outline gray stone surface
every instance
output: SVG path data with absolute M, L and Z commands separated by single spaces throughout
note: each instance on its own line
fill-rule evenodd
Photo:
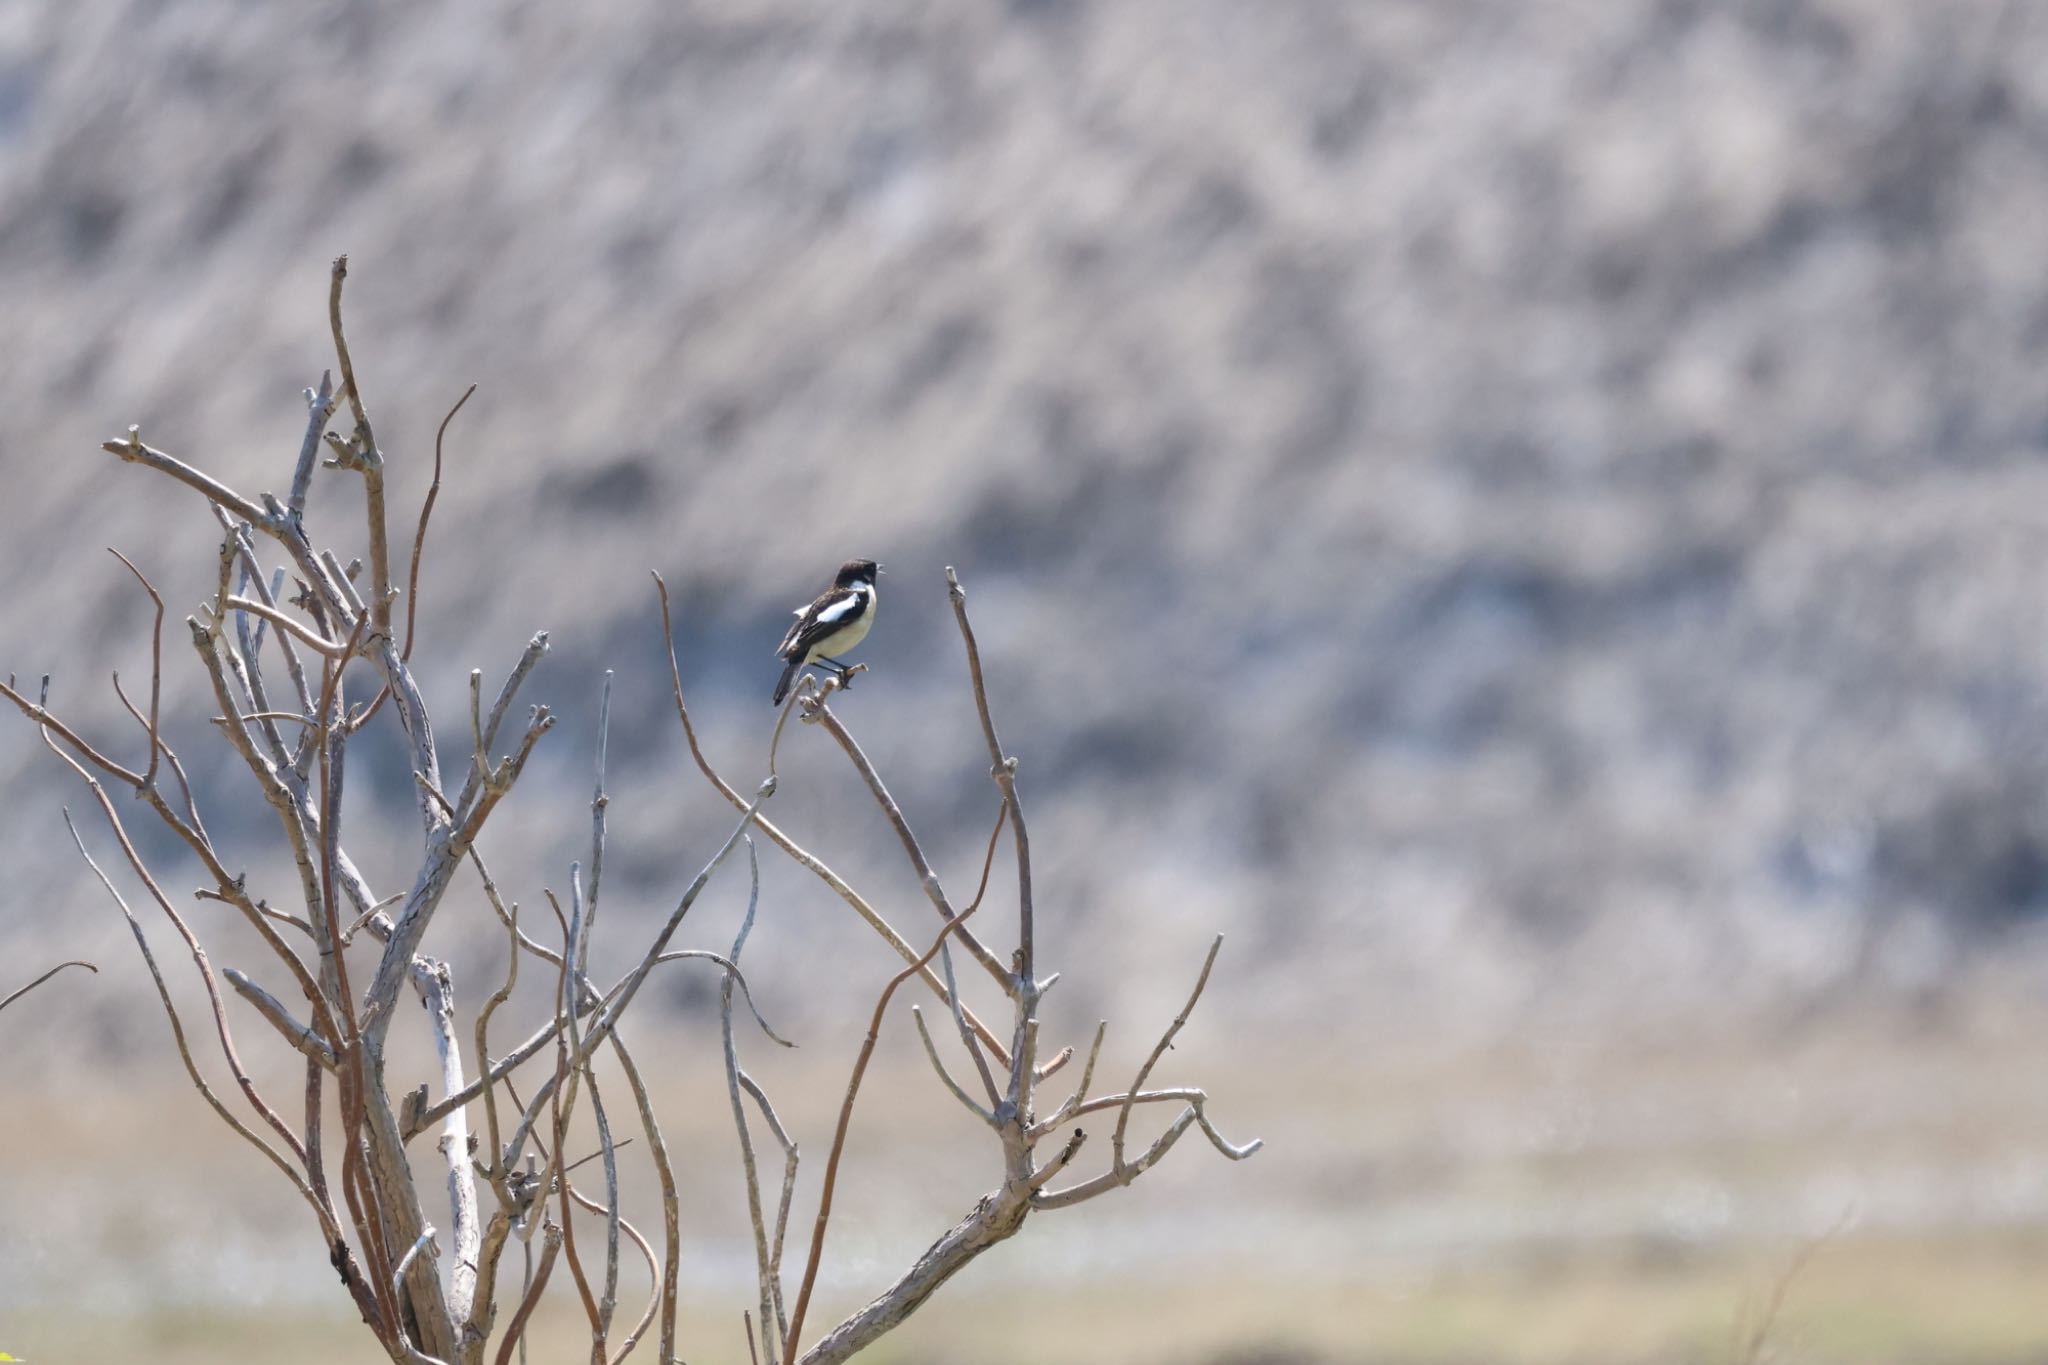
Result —
M 1569 4 L 1015 0 L 1005 5 L 160 3 L 0 6 L 0 669 L 59 673 L 57 698 L 111 728 L 103 673 L 141 676 L 143 605 L 101 545 L 122 545 L 191 610 L 211 569 L 205 510 L 96 453 L 125 424 L 250 486 L 281 487 L 324 348 L 325 263 L 352 253 L 351 334 L 404 506 L 423 491 L 434 423 L 473 378 L 429 557 L 432 700 L 454 734 L 467 668 L 502 671 L 535 627 L 559 641 L 538 694 L 573 717 L 503 830 L 526 897 L 575 855 L 597 670 L 619 668 L 620 883 L 655 896 L 713 836 L 669 731 L 646 569 L 677 587 L 692 692 L 736 770 L 759 751 L 781 619 L 847 554 L 873 554 L 892 570 L 849 713 L 964 881 L 986 801 L 938 571 L 957 563 L 970 585 L 1044 848 L 1049 920 L 1096 981 L 1142 966 L 1119 1005 L 1169 1010 L 1212 924 L 1234 933 L 1216 989 L 1261 1038 L 1383 1004 L 1414 1028 L 1486 1035 L 1532 1019 L 1695 1018 L 1863 988 L 1937 993 L 1961 973 L 2038 963 L 2048 899 L 2048 657 L 2038 625 L 2048 552 L 2048 19 L 2036 4 L 1823 2 Z M 32 732 L 0 722 L 10 880 L 0 941 L 49 946 L 115 930 L 64 847 Z M 815 745 L 783 807 L 846 861 L 914 897 L 844 776 Z M 400 846 L 406 774 L 372 753 L 359 771 L 362 837 Z M 323 473 L 316 510 L 341 526 L 359 505 L 351 479 Z M 240 797 L 220 825 L 253 849 L 266 817 Z M 788 935 L 795 956 L 859 942 L 835 928 Z M 831 907 L 790 879 L 793 917 Z

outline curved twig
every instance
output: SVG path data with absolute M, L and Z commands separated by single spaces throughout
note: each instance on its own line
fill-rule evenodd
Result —
M 876 1045 L 884 1013 L 897 988 L 937 955 L 947 938 L 979 909 L 978 903 L 948 922 L 922 956 L 890 979 L 878 1000 L 844 1097 L 823 1179 L 819 1210 L 804 1274 L 784 1341 L 783 1360 L 794 1362 L 802 1325 L 819 1269 L 825 1232 L 829 1221 L 838 1168 L 842 1156 L 855 1101 L 869 1061 Z
M 61 963 L 45 972 L 34 980 L 16 990 L 0 1000 L 0 1010 L 2 1010 L 55 976 L 63 970 L 70 967 L 82 967 L 97 975 L 99 969 L 92 963 L 82 960 L 73 960 Z

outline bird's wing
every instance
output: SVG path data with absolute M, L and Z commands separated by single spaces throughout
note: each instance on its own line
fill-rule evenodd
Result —
M 866 610 L 866 598 L 864 594 L 834 588 L 823 595 L 806 608 L 789 630 L 778 650 L 778 656 L 787 659 L 799 657 L 819 641 L 858 617 Z
M 797 618 L 788 630 L 777 649 L 777 656 L 786 659 L 794 657 L 800 640 L 805 633 L 809 619 L 817 604 L 813 603 L 793 613 Z
M 830 600 L 820 599 L 824 604 L 815 612 L 814 623 L 821 626 L 837 624 L 857 614 L 862 604 L 862 598 L 858 593 L 835 594 Z

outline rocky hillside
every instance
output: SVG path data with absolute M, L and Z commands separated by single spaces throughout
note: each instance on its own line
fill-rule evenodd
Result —
M 410 525 L 441 414 L 472 379 L 483 387 L 453 429 L 421 608 L 436 710 L 455 733 L 469 667 L 497 675 L 536 627 L 558 643 L 538 691 L 572 718 L 503 834 L 507 882 L 559 881 L 579 839 L 598 672 L 618 668 L 620 884 L 653 898 L 708 847 L 716 808 L 680 764 L 646 573 L 677 588 L 688 686 L 732 769 L 757 768 L 781 621 L 849 553 L 883 560 L 885 603 L 848 711 L 909 808 L 967 878 L 990 809 L 939 572 L 955 563 L 969 584 L 1037 821 L 1049 916 L 1102 992 L 1124 967 L 1134 1008 L 1171 1001 L 1213 926 L 1242 949 L 1216 987 L 1246 1025 L 1293 1031 L 1335 1012 L 1484 1037 L 1516 1020 L 1695 1019 L 1737 1006 L 1824 1003 L 1852 986 L 1938 994 L 1962 972 L 2048 970 L 2048 636 L 2033 628 L 2048 562 L 2048 17 L 2032 4 L 1795 0 L 1581 4 L 1023 0 L 987 5 L 732 3 L 31 3 L 0 11 L 0 670 L 57 673 L 57 700 L 113 733 L 105 671 L 145 672 L 146 605 L 102 545 L 127 549 L 187 612 L 207 589 L 214 532 L 204 508 L 97 453 L 125 425 L 250 487 L 282 488 L 325 348 L 327 260 L 351 253 L 351 337 Z M 66 851 L 45 757 L 21 722 L 0 724 L 9 887 L 0 941 L 42 950 L 109 940 L 117 927 Z M 841 765 L 802 734 L 782 817 L 916 908 L 914 889 Z M 847 947 L 829 901 L 791 877 L 783 952 L 824 962 Z M 366 840 L 402 832 L 407 774 L 372 755 L 358 780 Z M 356 545 L 360 493 L 325 473 L 315 510 Z M 267 817 L 238 794 L 219 822 L 253 851 Z

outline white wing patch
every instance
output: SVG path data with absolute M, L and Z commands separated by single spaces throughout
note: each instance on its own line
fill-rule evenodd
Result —
M 829 624 L 840 620 L 859 609 L 863 600 L 858 593 L 852 593 L 821 610 L 815 619 L 818 624 Z

